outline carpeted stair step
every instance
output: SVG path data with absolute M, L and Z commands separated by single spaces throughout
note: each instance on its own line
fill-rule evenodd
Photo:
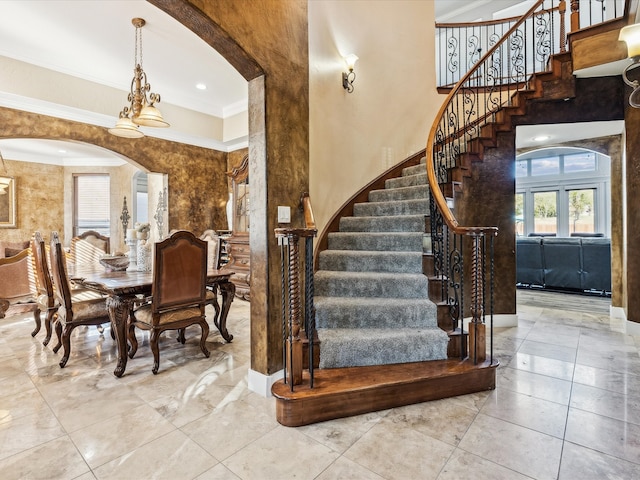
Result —
M 334 232 L 328 234 L 328 248 L 331 250 L 356 250 L 379 251 L 405 251 L 422 252 L 423 234 L 418 232 Z
M 416 175 L 424 173 L 426 174 L 426 166 L 423 162 L 421 164 L 410 167 L 404 168 L 402 171 L 402 176 L 409 176 Z
M 316 328 L 347 328 L 351 329 L 382 328 L 396 329 L 401 328 L 437 328 L 437 306 L 431 301 L 427 299 L 352 297 L 314 297 L 314 304 L 316 315 Z
M 314 288 L 316 296 L 353 297 L 424 298 L 428 298 L 428 278 L 422 274 L 367 272 L 318 271 L 314 276 Z
M 378 202 L 358 203 L 354 205 L 354 216 L 381 216 L 388 215 L 392 216 L 399 215 L 414 215 L 421 214 L 425 215 L 429 214 L 429 200 L 425 198 L 423 199 L 418 199 L 394 201 L 382 202 Z
M 389 179 L 385 181 L 385 189 L 391 189 L 400 188 L 413 186 L 424 185 L 428 185 L 428 180 L 426 172 L 418 174 L 417 175 L 405 176 Z
M 381 202 L 401 200 L 420 199 L 428 198 L 428 185 L 414 185 L 416 186 L 411 186 L 395 188 L 391 188 L 380 190 L 374 190 L 369 193 L 368 201 L 372 202 Z
M 425 232 L 425 214 L 419 215 L 383 216 L 376 216 L 366 217 L 362 216 L 356 217 L 342 217 L 340 220 L 340 232 Z
M 446 332 L 436 327 L 423 329 L 408 328 L 388 329 L 317 329 L 318 337 L 321 345 L 320 368 L 339 368 L 357 366 L 391 364 L 446 359 L 448 338 Z
M 330 271 L 360 271 L 398 273 L 422 273 L 422 258 L 423 256 L 421 252 L 398 252 L 376 251 L 338 250 L 326 250 L 319 253 L 319 269 Z

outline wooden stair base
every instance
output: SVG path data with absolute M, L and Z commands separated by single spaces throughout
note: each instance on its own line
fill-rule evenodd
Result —
M 304 371 L 302 385 L 296 385 L 292 393 L 289 385 L 280 380 L 272 386 L 272 392 L 276 399 L 276 416 L 279 423 L 285 426 L 299 426 L 412 404 L 482 391 L 495 389 L 497 361 L 492 364 L 488 361 L 474 365 L 471 360 L 449 359 L 445 360 L 400 364 L 332 369 L 319 369 L 314 371 L 314 388 L 310 390 L 308 372 Z

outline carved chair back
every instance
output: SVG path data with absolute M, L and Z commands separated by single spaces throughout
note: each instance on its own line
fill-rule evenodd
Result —
M 38 294 L 42 296 L 46 296 L 50 301 L 52 305 L 54 301 L 54 290 L 50 272 L 47 259 L 48 254 L 44 240 L 40 232 L 36 231 L 31 242 L 32 256 L 33 256 L 36 275 L 36 282 Z
M 206 241 L 208 245 L 207 256 L 207 268 L 210 270 L 215 270 L 219 269 L 220 262 L 221 244 L 221 240 L 214 230 L 205 230 L 199 239 Z
M 67 314 L 66 319 L 70 321 L 73 315 L 72 308 L 71 293 L 68 279 L 66 258 L 60 241 L 58 232 L 51 232 L 50 244 L 51 266 L 51 270 L 53 281 L 56 286 L 54 290 L 56 301 L 63 307 Z
M 76 237 L 73 237 L 71 241 L 70 252 L 71 261 L 78 264 L 87 263 L 94 263 L 99 261 L 100 257 L 110 252 L 110 238 L 95 231 L 89 230 Z
M 199 239 L 189 231 L 179 231 L 155 245 L 155 263 L 153 275 L 152 296 L 152 310 L 154 318 L 162 311 L 197 305 L 203 306 L 206 301 L 207 242 Z

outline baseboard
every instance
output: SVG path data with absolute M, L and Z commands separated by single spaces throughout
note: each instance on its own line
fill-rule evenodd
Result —
M 610 306 L 610 317 L 612 321 L 612 328 L 616 324 L 620 325 L 622 331 L 627 334 L 632 335 L 640 335 L 640 323 L 628 321 L 626 315 L 625 311 L 622 307 L 618 307 Z
M 502 327 L 518 327 L 518 314 L 497 314 L 493 316 L 493 326 L 497 328 Z M 471 321 L 471 317 L 469 317 L 464 319 L 464 327 L 467 332 L 468 330 L 468 325 Z M 487 315 L 486 323 L 487 327 L 491 327 L 491 318 Z
M 272 385 L 277 381 L 283 378 L 283 369 L 271 375 L 266 375 L 250 369 L 248 371 L 248 386 L 249 390 L 262 396 L 267 398 L 272 396 L 271 389 Z

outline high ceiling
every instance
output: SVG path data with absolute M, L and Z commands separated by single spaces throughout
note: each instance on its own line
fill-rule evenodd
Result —
M 122 91 L 122 103 L 113 105 L 113 120 L 127 102 L 127 96 L 133 75 L 134 61 L 135 29 L 130 21 L 135 17 L 144 18 L 147 23 L 142 29 L 143 53 L 143 65 L 153 92 L 161 94 L 160 106 L 169 104 L 221 118 L 227 117 L 247 110 L 248 94 L 247 82 L 223 57 L 193 33 L 171 17 L 144 0 L 1 0 L 0 5 L 0 55 L 117 89 Z M 3 140 L 0 145 L 4 157 L 13 159 L 17 155 L 25 156 L 30 147 Z M 67 158 L 87 156 L 86 148 L 76 152 L 77 147 L 72 144 L 66 147 Z M 35 146 L 34 158 L 48 150 L 49 145 Z M 111 155 L 107 152 L 94 151 L 95 156 Z M 196 89 L 196 84 L 206 84 L 206 90 Z
M 530 0 L 435 0 L 435 14 L 437 22 L 469 22 L 481 20 L 490 20 L 496 18 L 502 18 L 523 13 L 534 3 Z
M 153 92 L 160 93 L 162 100 L 159 106 L 170 104 L 217 117 L 224 118 L 247 109 L 247 83 L 236 70 L 213 49 L 174 19 L 144 0 L 0 0 L 0 55 L 117 89 L 122 91 L 122 102 L 113 106 L 113 121 L 125 103 L 133 73 L 135 30 L 130 20 L 135 17 L 142 17 L 148 22 L 142 30 L 143 46 L 143 65 Z M 0 150 L 7 159 L 42 162 L 47 159 L 66 166 L 88 161 L 106 165 L 122 161 L 110 152 L 67 142 L 14 140 L 0 140 Z M 531 0 L 435 0 L 436 21 L 470 21 L 514 14 L 529 7 Z M 197 83 L 205 83 L 206 90 L 196 89 Z M 527 132 L 527 140 L 540 134 Z M 585 135 L 587 126 L 583 124 L 580 131 Z M 529 127 L 544 130 L 550 126 Z
M 192 32 L 171 17 L 144 0 L 1 0 L 0 5 L 0 55 L 12 58 L 125 91 L 129 90 L 134 64 L 135 29 L 130 21 L 135 17 L 142 17 L 147 23 L 142 29 L 143 51 L 143 66 L 154 92 L 161 92 L 163 102 L 219 117 L 223 117 L 247 109 L 247 83 L 237 71 L 220 55 Z M 208 88 L 203 91 L 196 88 L 197 83 L 204 83 Z M 120 106 L 114 106 L 116 116 Z

